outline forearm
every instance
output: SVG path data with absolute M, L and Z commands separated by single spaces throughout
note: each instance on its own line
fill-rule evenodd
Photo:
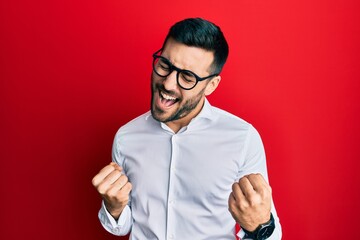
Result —
M 120 216 L 117 220 L 113 218 L 109 212 L 107 210 L 103 202 L 100 210 L 98 216 L 101 223 L 104 228 L 109 232 L 115 235 L 119 236 L 123 236 L 128 234 L 132 226 L 132 217 L 131 210 L 129 206 L 126 206 L 123 210 Z

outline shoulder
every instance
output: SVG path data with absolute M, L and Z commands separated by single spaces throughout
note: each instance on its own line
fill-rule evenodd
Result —
M 215 127 L 225 133 L 232 135 L 238 133 L 247 138 L 251 138 L 255 136 L 259 138 L 260 138 L 260 135 L 256 128 L 250 123 L 242 118 L 220 108 L 212 106 L 212 113 L 216 116 Z
M 216 122 L 217 126 L 216 127 L 221 130 L 222 133 L 235 138 L 238 137 L 245 140 L 246 145 L 252 145 L 250 146 L 256 148 L 262 145 L 262 140 L 260 135 L 256 128 L 252 124 L 241 118 L 235 115 L 224 110 L 220 109 L 216 107 L 212 107 L 214 112 L 218 117 Z
M 129 135 L 139 133 L 144 133 L 150 131 L 154 131 L 159 125 L 159 123 L 155 120 L 153 118 L 150 111 L 147 112 L 131 120 L 124 125 L 120 127 L 116 134 L 116 138 L 122 135 Z
M 217 123 L 224 127 L 234 128 L 245 129 L 253 128 L 251 124 L 242 118 L 239 117 L 231 113 L 219 108 L 212 106 L 212 111 L 215 116 L 216 114 Z

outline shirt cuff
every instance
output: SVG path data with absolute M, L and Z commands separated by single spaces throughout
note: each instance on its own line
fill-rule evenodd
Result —
M 240 230 L 237 234 L 237 235 L 239 238 L 239 239 L 243 240 L 244 235 L 245 237 L 245 233 L 241 228 Z
M 129 231 L 130 228 L 128 219 L 129 219 L 131 215 L 131 211 L 129 206 L 125 206 L 118 220 L 115 220 L 113 216 L 108 212 L 103 201 L 102 206 L 99 212 L 99 218 L 101 223 L 106 230 L 111 233 L 115 235 L 121 236 L 126 235 Z

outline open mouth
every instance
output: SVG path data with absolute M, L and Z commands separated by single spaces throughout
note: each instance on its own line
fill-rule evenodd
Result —
M 173 105 L 177 102 L 179 101 L 179 99 L 167 94 L 164 92 L 160 90 L 159 89 L 160 101 L 163 106 L 167 108 L 172 106 Z

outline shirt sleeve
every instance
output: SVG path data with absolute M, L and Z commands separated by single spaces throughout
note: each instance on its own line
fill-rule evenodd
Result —
M 131 211 L 129 206 L 126 206 L 122 212 L 118 220 L 115 220 L 106 209 L 104 202 L 102 202 L 102 205 L 98 215 L 100 221 L 103 227 L 109 232 L 115 235 L 119 236 L 123 236 L 129 233 L 132 223 L 131 215 Z
M 105 229 L 109 232 L 113 234 L 118 236 L 122 236 L 126 235 L 130 232 L 133 222 L 132 214 L 131 209 L 131 198 L 129 195 L 129 202 L 127 206 L 123 210 L 118 220 L 115 220 L 107 210 L 103 201 L 98 215 L 100 222 Z M 112 161 L 116 163 L 120 166 L 124 168 L 123 166 L 124 160 L 123 156 L 121 154 L 119 143 L 119 130 L 115 136 L 112 148 Z
M 265 152 L 263 144 L 260 136 L 256 129 L 251 125 L 250 126 L 248 132 L 247 137 L 244 148 L 244 163 L 238 176 L 239 179 L 244 176 L 253 173 L 260 173 L 264 177 L 267 182 L 269 182 L 268 177 Z M 271 211 L 273 215 L 275 222 L 275 229 L 272 235 L 267 240 L 280 240 L 282 237 L 282 230 L 281 226 L 275 207 L 273 200 L 271 206 Z M 241 228 L 237 235 L 240 239 L 244 240 L 243 238 L 245 233 Z

